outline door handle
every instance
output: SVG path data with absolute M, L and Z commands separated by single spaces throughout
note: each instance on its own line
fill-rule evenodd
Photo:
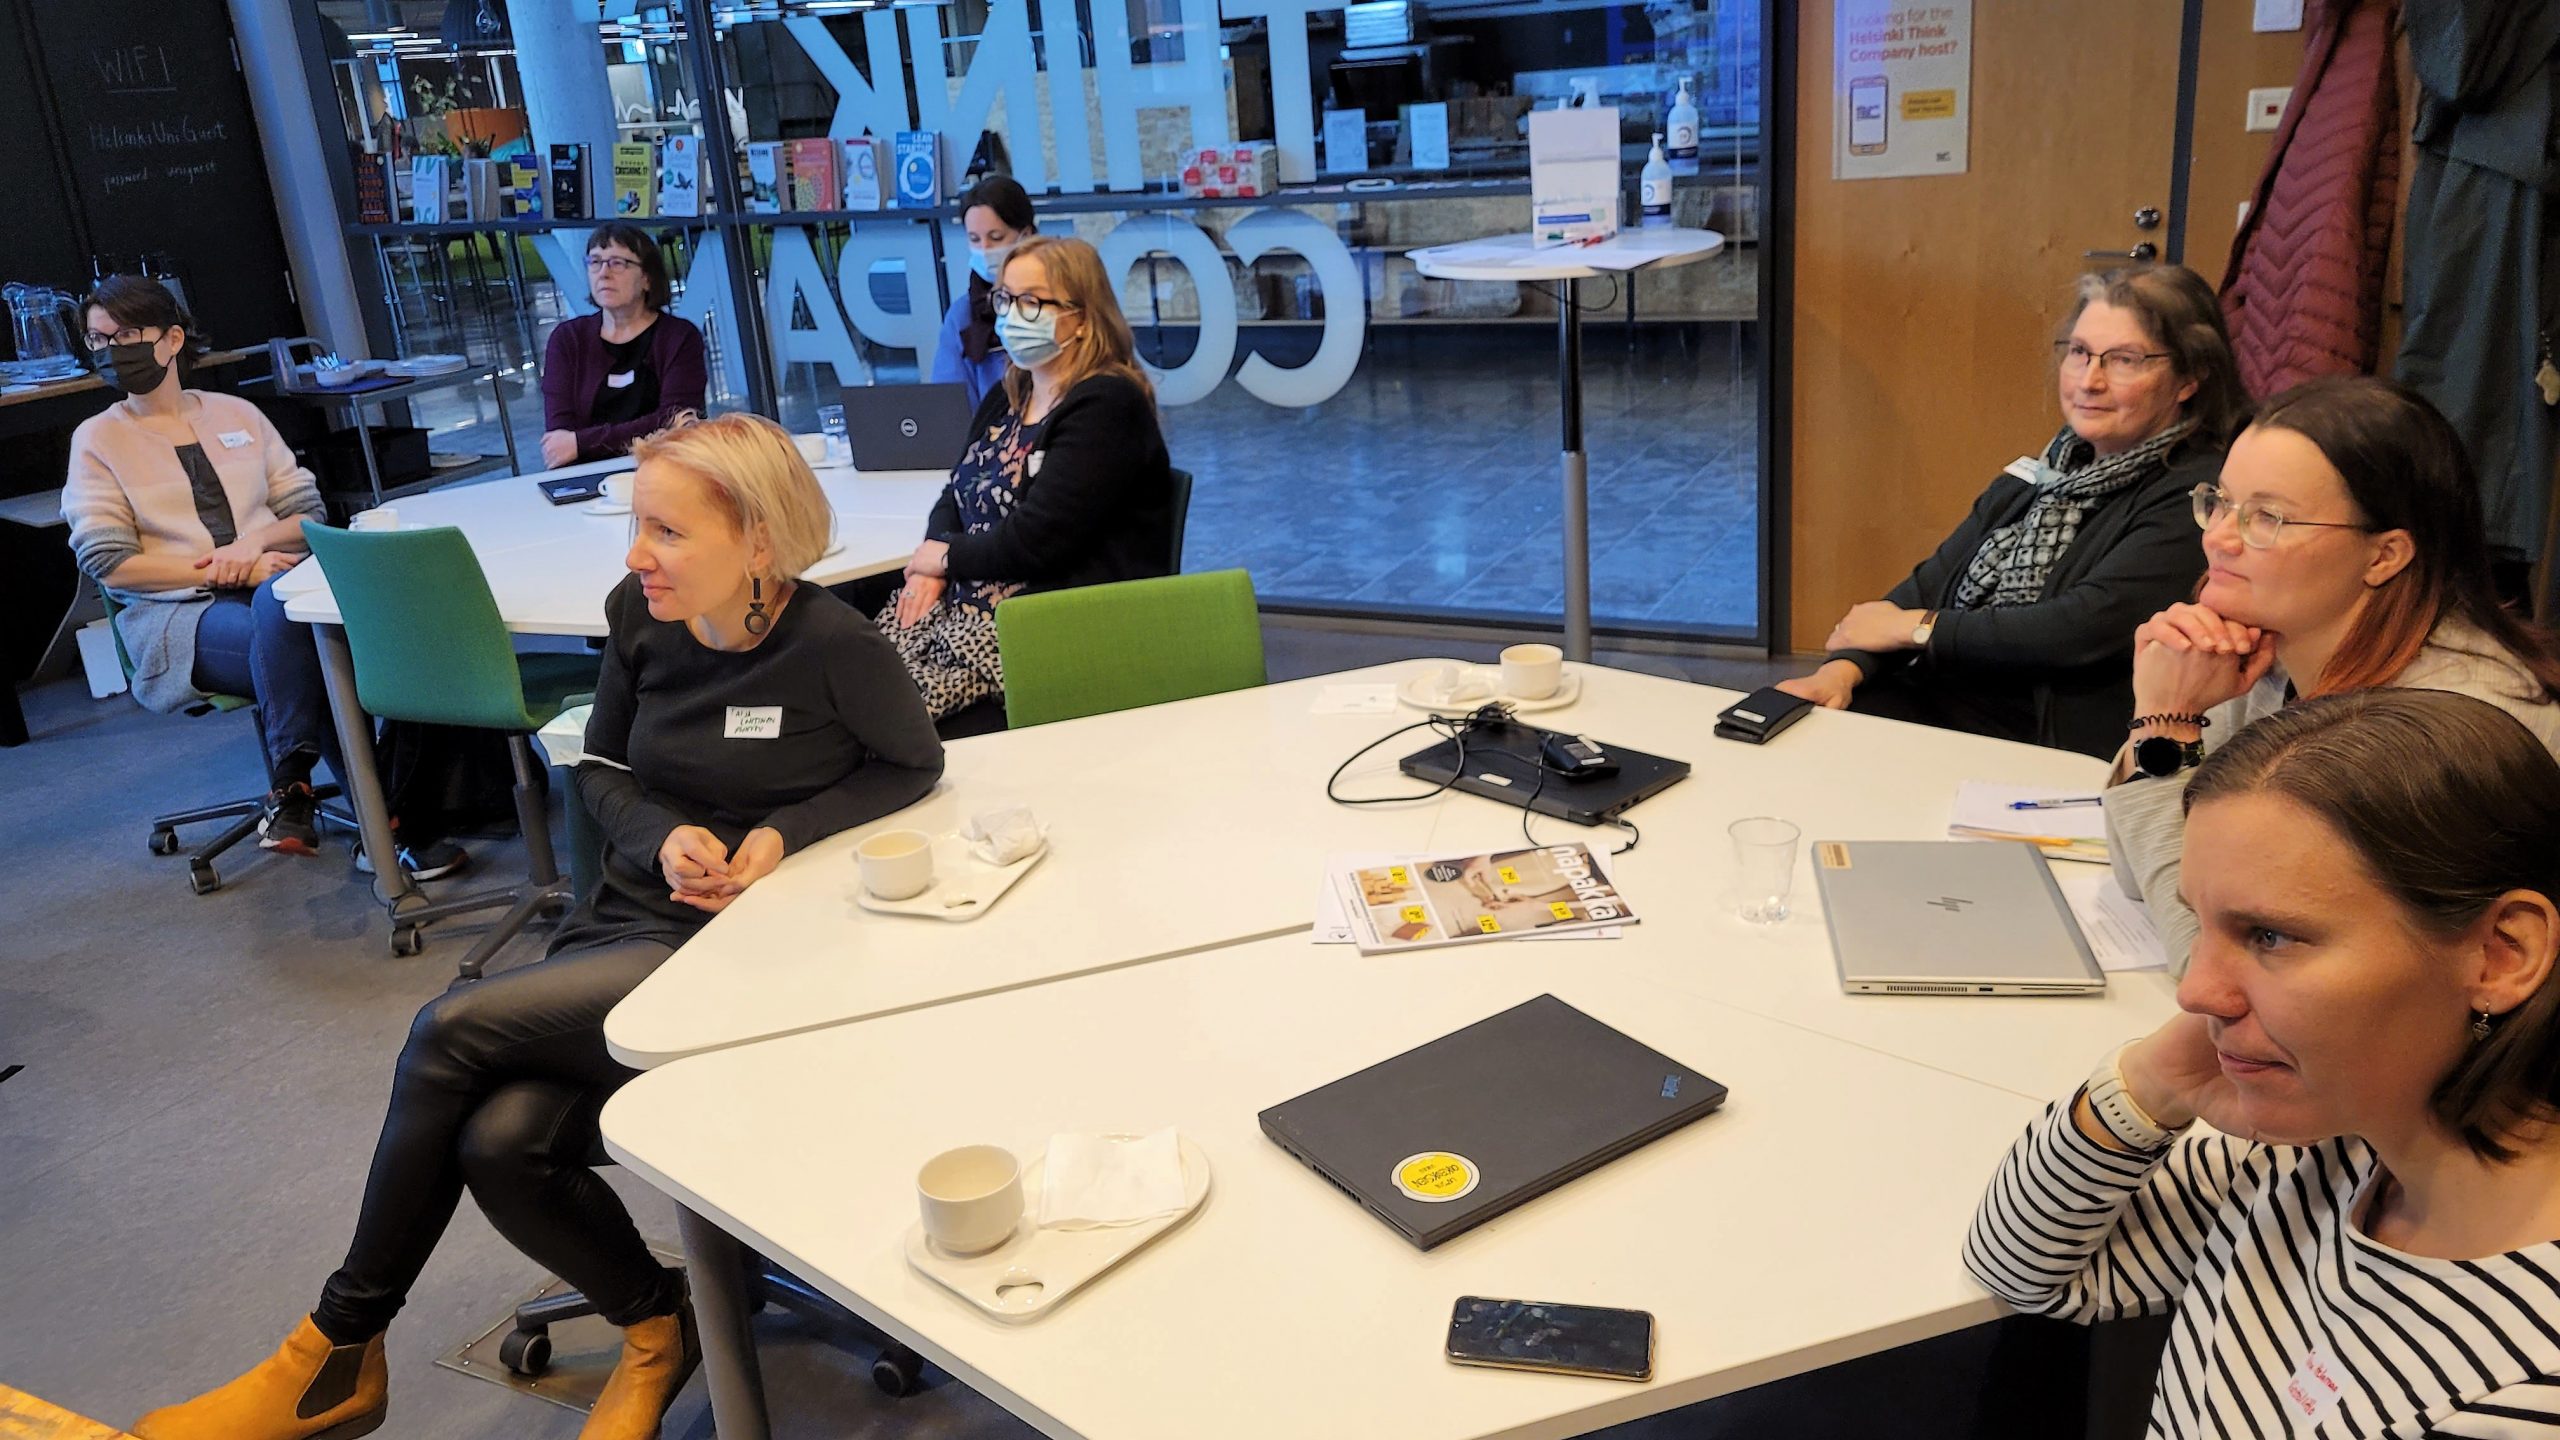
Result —
M 2149 241 L 2143 241 L 2128 250 L 2084 250 L 2084 258 L 2100 258 L 2125 260 L 2137 262 L 2147 262 L 2156 258 L 2159 252 L 2157 245 Z

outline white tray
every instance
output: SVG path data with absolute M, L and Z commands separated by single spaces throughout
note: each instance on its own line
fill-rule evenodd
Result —
M 857 901 L 863 908 L 881 913 L 917 916 L 955 922 L 974 920 L 992 908 L 999 898 L 1050 851 L 1048 843 L 1028 856 L 1004 866 L 991 865 L 973 854 L 966 839 L 953 832 L 934 837 L 935 881 L 916 897 L 889 901 L 857 887 Z
M 1071 1294 L 1197 1213 L 1211 1189 L 1210 1165 L 1205 1153 L 1187 1134 L 1179 1137 L 1185 1185 L 1184 1209 L 1135 1225 L 1087 1229 L 1043 1229 L 1037 1223 L 1045 1157 L 1034 1157 L 1023 1168 L 1021 1179 L 1027 1210 L 1013 1238 L 990 1251 L 970 1256 L 950 1256 L 928 1239 L 920 1221 L 909 1228 L 904 1247 L 910 1265 L 996 1318 L 1017 1323 L 1039 1318 Z
M 1397 685 L 1397 699 L 1407 706 L 1445 716 L 1465 715 L 1484 705 L 1497 702 L 1511 705 L 1516 713 L 1533 713 L 1565 707 L 1578 699 L 1583 677 L 1573 669 L 1566 670 L 1556 691 L 1536 700 L 1495 693 L 1464 701 L 1441 702 L 1430 699 L 1431 686 L 1441 666 L 1458 665 L 1461 670 L 1491 670 L 1495 667 L 1467 666 L 1454 661 L 1419 661 L 1419 668 Z

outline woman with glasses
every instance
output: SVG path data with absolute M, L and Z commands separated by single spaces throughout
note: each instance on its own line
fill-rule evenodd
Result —
M 1003 674 L 995 636 L 994 609 L 1010 595 L 1163 575 L 1172 567 L 1172 489 L 1170 468 L 1149 385 L 1136 363 L 1134 341 L 1095 249 L 1073 237 L 1031 236 L 1012 249 L 990 298 L 1010 369 L 976 410 L 967 446 L 895 593 L 879 612 L 877 622 L 899 650 L 936 720 L 1003 692 Z
M 1854 605 L 1831 632 L 1822 666 L 1779 687 L 1818 704 L 2105 756 L 2122 741 L 2130 629 L 2162 606 L 2189 593 L 2200 567 L 2186 522 L 2187 491 L 2212 476 L 2247 404 L 2214 292 L 2198 275 L 2181 267 L 2136 267 L 2083 278 L 2055 349 L 2062 427 L 2037 456 L 2021 456 L 1985 491 L 1953 533 L 1882 599 Z
M 611 222 L 592 231 L 586 253 L 586 278 L 597 313 L 562 320 L 549 335 L 541 378 L 546 428 L 540 445 L 547 468 L 624 455 L 634 441 L 664 427 L 679 414 L 706 409 L 707 379 L 705 340 L 696 325 L 663 312 L 672 292 L 660 247 L 638 226 Z
M 2413 390 L 2368 376 L 2311 381 L 2265 403 L 2233 445 L 2217 484 L 2197 486 L 2191 501 L 2208 569 L 2193 602 L 2170 605 L 2134 632 L 2131 724 L 2105 804 L 2112 862 L 2126 893 L 2146 902 L 2175 969 L 2184 973 L 2198 924 L 2179 887 L 2185 786 L 2192 767 L 2251 723 L 2298 699 L 2386 686 L 2463 692 L 2508 711 L 2555 753 L 2560 746 L 2560 649 L 2502 607 L 2494 592 L 2479 494 L 2462 443 L 2441 415 Z
M 1008 175 L 988 175 L 963 194 L 959 200 L 972 274 L 964 292 L 948 308 L 929 377 L 932 382 L 964 384 L 973 408 L 1002 381 L 1009 362 L 999 340 L 991 296 L 1013 247 L 1038 231 L 1031 200 L 1023 187 Z
M 100 376 L 123 398 L 75 430 L 62 506 L 78 566 L 120 604 L 114 625 L 131 660 L 134 699 L 158 713 L 181 711 L 216 693 L 252 697 L 259 705 L 271 790 L 258 830 L 261 847 L 293 854 L 318 853 L 317 805 L 311 779 L 319 759 L 344 777 L 318 655 L 307 628 L 288 619 L 272 582 L 307 555 L 301 523 L 326 518 L 317 484 L 266 416 L 246 399 L 184 385 L 197 328 L 167 289 L 151 279 L 122 275 L 105 281 L 85 304 L 85 340 Z

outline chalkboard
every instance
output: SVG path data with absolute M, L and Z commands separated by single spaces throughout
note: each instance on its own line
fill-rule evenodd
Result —
M 0 0 L 0 137 L 0 196 L 0 282 L 25 281 L 80 292 L 90 281 L 89 252 L 80 235 L 49 133 L 51 114 L 42 97 L 28 34 L 16 4 Z M 6 354 L 9 341 L 5 328 L 0 328 L 0 354 Z
M 89 251 L 120 257 L 166 253 L 207 336 L 218 345 L 241 345 L 301 332 L 273 196 L 224 0 L 42 0 L 2 0 L 33 30 L 30 52 L 52 97 L 52 148 L 36 144 L 42 131 L 21 132 L 6 163 L 12 171 L 58 155 L 61 181 Z

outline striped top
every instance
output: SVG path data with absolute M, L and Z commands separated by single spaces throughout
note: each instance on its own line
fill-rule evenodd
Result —
M 1965 1244 L 1965 1263 L 1980 1281 L 2019 1309 L 2081 1323 L 2175 1310 L 2147 1434 L 2181 1440 L 2190 1437 L 2483 1437 L 2560 1440 L 2560 1242 L 2476 1260 L 2448 1261 L 2407 1255 L 2371 1241 L 2349 1221 L 2363 1210 L 2383 1169 L 2368 1145 L 2351 1137 L 2302 1148 L 2244 1142 L 2199 1128 L 2147 1157 L 2112 1152 L 2078 1132 L 2066 1100 L 2051 1106 L 2010 1151 L 1985 1194 Z

